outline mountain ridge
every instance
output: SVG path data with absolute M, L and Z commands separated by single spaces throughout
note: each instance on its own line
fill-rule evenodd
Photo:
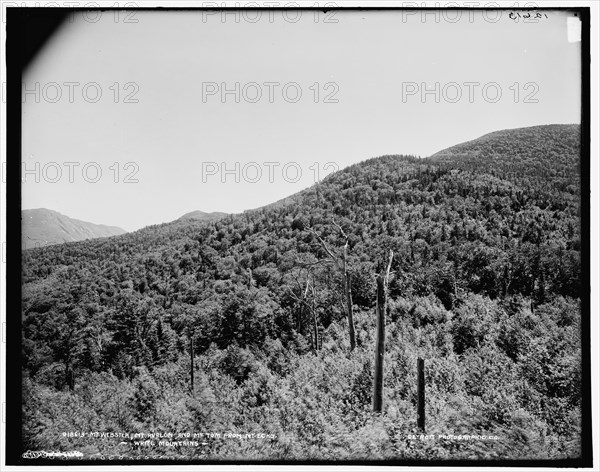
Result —
M 228 213 L 220 212 L 205 212 L 200 210 L 196 210 L 184 214 L 175 221 L 195 220 L 206 221 L 213 221 L 228 215 Z
M 93 223 L 73 218 L 56 211 L 44 208 L 32 209 L 22 210 L 22 245 L 24 249 L 29 249 L 35 247 L 81 241 L 89 239 L 107 237 L 120 235 L 127 232 L 119 227 Z
M 425 158 L 418 158 L 414 156 L 395 154 L 385 155 L 369 158 L 346 167 L 328 176 L 324 179 L 307 188 L 260 207 L 247 210 L 239 214 L 234 214 L 222 212 L 207 212 L 196 210 L 189 212 L 170 222 L 162 223 L 154 223 L 133 232 L 175 223 L 182 223 L 194 221 L 210 223 L 226 217 L 258 212 L 268 209 L 283 207 L 294 202 L 296 198 L 316 191 L 319 186 L 341 174 L 349 172 L 354 168 L 366 165 L 371 165 L 375 162 L 391 160 L 397 163 L 447 165 L 484 167 L 491 163 L 482 159 L 498 157 L 498 153 L 486 152 L 482 155 L 481 150 L 482 145 L 491 145 L 492 149 L 505 139 L 526 138 L 540 133 L 547 137 L 553 130 L 562 133 L 573 134 L 575 139 L 580 139 L 580 124 L 548 124 L 517 128 L 510 128 L 489 132 L 477 138 L 454 145 L 441 150 Z M 84 240 L 82 239 L 56 239 L 52 242 L 45 242 L 45 238 L 35 237 L 30 236 L 24 245 L 27 249 L 38 246 Z M 114 234 L 103 234 L 95 237 L 107 237 L 119 235 L 128 232 L 117 227 L 99 224 L 98 226 L 116 230 Z M 513 158 L 507 163 L 515 167 L 521 172 L 532 163 L 523 163 Z M 568 153 L 570 159 L 564 165 L 573 165 L 577 156 L 572 153 Z M 515 146 L 517 157 L 525 151 L 529 152 L 530 148 L 523 150 L 521 146 Z M 534 164 L 539 168 L 548 170 L 547 161 Z M 64 216 L 74 221 L 94 225 L 94 224 Z M 542 145 L 539 152 L 543 152 Z

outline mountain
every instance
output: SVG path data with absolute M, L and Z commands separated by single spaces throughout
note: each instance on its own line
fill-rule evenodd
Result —
M 60 436 L 88 424 L 96 431 L 236 431 L 269 435 L 240 441 L 204 436 L 199 446 L 187 442 L 176 449 L 157 443 L 152 454 L 213 460 L 456 460 L 573 459 L 581 456 L 582 390 L 581 306 L 582 302 L 580 151 L 580 126 L 553 125 L 496 132 L 445 150 L 425 159 L 399 155 L 380 156 L 348 167 L 277 204 L 213 220 L 181 219 L 119 236 L 35 249 L 23 254 L 22 289 L 24 396 L 24 442 L 30 450 L 54 450 L 58 436 L 61 447 L 93 454 L 121 453 L 134 458 L 146 452 L 138 443 L 118 450 L 122 437 L 100 441 Z M 393 250 L 385 311 L 384 406 L 381 414 L 372 414 L 377 295 L 376 277 L 385 267 Z M 419 440 L 416 419 L 418 357 L 426 361 L 426 432 L 436 438 Z M 476 435 L 474 440 L 443 438 L 441 435 Z
M 119 235 L 126 233 L 123 229 L 113 226 L 100 225 L 71 218 L 55 211 L 41 208 L 43 209 L 22 210 L 22 247 L 25 249 L 69 242 Z
M 185 214 L 178 219 L 183 221 L 188 220 L 211 221 L 213 221 L 228 215 L 227 213 L 219 212 L 214 212 L 208 213 L 198 210 L 196 210 Z
M 435 153 L 430 159 L 435 160 L 441 160 L 446 159 L 451 160 L 468 158 L 472 159 L 496 157 L 502 159 L 508 159 L 514 161 L 518 158 L 526 163 L 531 158 L 547 154 L 566 153 L 572 158 L 572 151 L 578 149 L 580 137 L 580 125 L 573 124 L 567 125 L 555 124 L 503 130 L 490 133 L 474 140 L 459 144 Z M 554 165 L 561 164 L 554 161 Z
M 524 173 L 529 174 L 534 173 L 542 175 L 546 178 L 554 179 L 558 176 L 579 171 L 580 132 L 579 125 L 546 125 L 499 131 L 487 134 L 477 139 L 448 148 L 437 153 L 430 157 L 429 161 L 441 163 L 445 162 L 489 168 L 493 172 L 501 172 L 515 176 Z

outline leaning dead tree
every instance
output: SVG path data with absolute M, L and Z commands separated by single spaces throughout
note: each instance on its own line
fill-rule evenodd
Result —
M 342 237 L 346 240 L 341 252 L 337 253 L 328 246 L 328 245 L 314 229 L 310 227 L 307 228 L 307 231 L 314 235 L 327 255 L 325 262 L 332 263 L 341 275 L 342 289 L 342 298 L 345 302 L 345 306 L 348 324 L 350 343 L 350 351 L 353 351 L 356 345 L 355 331 L 353 315 L 353 307 L 350 276 L 347 263 L 349 239 L 343 228 L 332 220 L 333 225 L 337 228 Z
M 385 346 L 385 317 L 387 302 L 387 293 L 390 270 L 393 258 L 393 250 L 390 251 L 388 263 L 385 271 L 377 275 L 376 281 L 377 285 L 377 294 L 376 307 L 377 317 L 376 338 L 375 361 L 375 368 L 373 388 L 373 412 L 380 413 L 383 407 L 383 374 Z

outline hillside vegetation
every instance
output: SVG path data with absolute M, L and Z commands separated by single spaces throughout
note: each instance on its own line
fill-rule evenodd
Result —
M 314 459 L 318 460 L 443 459 L 547 459 L 580 457 L 581 313 L 579 125 L 555 125 L 496 132 L 421 160 L 410 156 L 384 156 L 353 165 L 279 204 L 213 221 L 182 220 L 115 237 L 30 250 L 23 253 L 24 448 L 35 450 L 79 450 L 87 456 L 107 455 L 213 459 Z M 383 413 L 371 413 L 375 338 L 375 276 L 385 266 L 390 248 L 394 251 L 387 308 Z M 317 237 L 339 255 L 345 243 L 347 234 L 348 268 L 357 345 L 351 352 L 342 279 Z M 132 433 L 182 433 L 181 444 L 139 444 L 131 438 L 70 437 L 62 433 L 92 431 Z M 417 357 L 426 359 L 426 433 L 436 437 L 420 439 L 416 425 Z M 439 435 L 492 435 L 493 439 L 458 439 Z M 194 378 L 192 387 L 190 347 L 193 351 Z M 228 437 L 225 433 L 256 436 Z

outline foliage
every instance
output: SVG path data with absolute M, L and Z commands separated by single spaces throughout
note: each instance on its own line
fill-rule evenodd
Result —
M 28 450 L 76 449 L 86 453 L 140 456 L 148 452 L 169 457 L 268 459 L 374 459 L 415 458 L 438 459 L 561 458 L 578 457 L 581 391 L 579 180 L 579 127 L 557 125 L 494 133 L 423 160 L 408 156 L 385 156 L 348 167 L 315 186 L 274 205 L 208 222 L 182 220 L 115 237 L 27 250 L 23 254 L 24 441 Z M 375 313 L 374 274 L 389 249 L 395 250 L 387 313 L 384 412 L 373 417 L 371 406 Z M 342 244 L 333 222 L 343 227 L 349 242 L 348 262 L 355 312 L 357 347 L 350 355 L 339 273 L 325 263 L 322 247 L 308 229 L 314 229 L 333 248 Z M 416 439 L 416 358 L 426 358 L 428 434 L 495 435 L 495 440 Z M 68 431 L 161 432 L 197 433 L 196 444 L 144 446 L 129 438 L 64 437 Z M 190 338 L 194 340 L 195 383 L 191 390 Z M 266 437 L 224 437 L 225 433 L 267 433 Z M 320 343 L 311 350 L 315 320 Z M 315 294 L 303 294 L 308 274 Z

